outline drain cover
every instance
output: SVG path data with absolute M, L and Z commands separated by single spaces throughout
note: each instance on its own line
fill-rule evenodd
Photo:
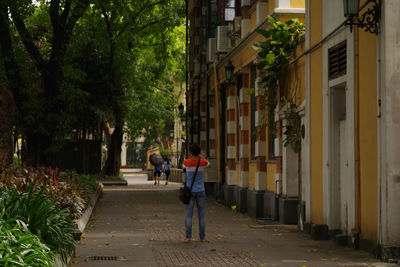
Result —
M 120 258 L 116 256 L 90 256 L 89 255 L 88 260 L 93 261 L 116 261 Z

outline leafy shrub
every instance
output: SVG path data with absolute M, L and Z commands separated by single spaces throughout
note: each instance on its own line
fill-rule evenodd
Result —
M 75 245 L 73 234 L 74 230 L 74 224 L 66 209 L 61 209 L 53 202 L 44 196 L 44 189 L 38 192 L 33 192 L 33 186 L 30 187 L 27 193 L 21 193 L 16 190 L 10 191 L 4 189 L 0 191 L 0 210 L 3 210 L 3 216 L 5 220 L 11 219 L 15 219 L 23 221 L 27 224 L 30 231 L 36 235 L 54 251 L 60 254 L 65 262 L 67 261 L 67 256 L 73 252 Z
M 48 168 L 22 168 L 20 169 L 12 168 L 10 169 L 4 169 L 1 171 L 0 182 L 0 186 L 8 188 L 12 190 L 16 189 L 20 192 L 28 192 L 29 187 L 32 186 L 34 193 L 43 190 L 45 195 L 61 209 L 68 209 L 69 212 L 72 219 L 78 219 L 82 214 L 90 197 L 90 194 L 95 186 L 97 190 L 97 181 L 81 179 L 76 173 L 70 172 L 64 172 L 59 174 L 57 169 L 55 170 Z
M 1 238 L 0 249 L 0 266 L 39 266 L 37 267 L 45 266 L 51 266 L 55 259 L 55 255 L 46 245 L 41 242 L 39 238 L 31 233 L 26 225 L 23 221 L 12 219 L 6 220 L 0 219 L 0 234 Z
M 87 192 L 94 193 L 98 188 L 98 183 L 96 177 L 97 176 L 89 175 L 77 175 L 77 179 L 78 179 L 80 185 L 81 185 L 85 188 Z

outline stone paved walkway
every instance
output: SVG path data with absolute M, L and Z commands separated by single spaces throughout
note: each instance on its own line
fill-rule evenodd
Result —
M 81 241 L 77 247 L 72 266 L 76 267 L 103 266 L 244 266 L 320 267 L 341 266 L 351 267 L 374 266 L 372 263 L 377 261 L 364 252 L 337 246 L 331 241 L 313 241 L 307 235 L 297 231 L 296 226 L 278 225 L 279 224 L 260 225 L 245 215 L 233 211 L 208 198 L 206 206 L 206 237 L 209 243 L 199 243 L 198 238 L 197 217 L 194 218 L 193 234 L 194 240 L 190 243 L 184 243 L 180 241 L 184 236 L 184 225 L 185 207 L 177 199 L 179 184 L 173 183 L 167 185 L 154 185 L 142 174 L 130 174 L 127 178 L 129 185 L 124 187 L 105 187 L 94 213 Z

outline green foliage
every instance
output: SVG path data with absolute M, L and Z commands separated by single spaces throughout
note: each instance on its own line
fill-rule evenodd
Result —
M 38 237 L 30 232 L 27 225 L 21 220 L 12 219 L 4 220 L 3 215 L 0 218 L 0 234 L 1 238 L 0 249 L 0 266 L 31 266 L 40 267 L 45 266 L 51 267 L 55 259 L 54 253 L 43 243 L 42 243 Z
M 21 168 L 21 158 L 17 157 L 19 156 L 14 155 L 13 158 L 13 166 L 17 168 Z
M 70 37 L 63 40 L 57 48 L 60 32 L 55 32 L 54 23 L 51 6 L 56 0 L 40 1 L 6 1 L 5 5 L 13 7 L 13 11 L 20 16 L 37 50 L 38 58 L 42 58 L 45 64 L 41 63 L 26 46 L 26 41 L 15 25 L 15 19 L 8 20 L 17 66 L 22 78 L 19 90 L 21 97 L 18 101 L 18 114 L 16 122 L 16 134 L 25 141 L 36 134 L 43 135 L 50 138 L 49 144 L 44 144 L 44 151 L 34 145 L 27 150 L 42 155 L 48 150 L 56 151 L 60 148 L 57 144 L 66 139 L 84 138 L 89 134 L 99 138 L 101 129 L 123 124 L 133 140 L 138 136 L 143 134 L 151 138 L 153 143 L 161 137 L 168 136 L 168 125 L 173 124 L 174 118 L 174 110 L 178 105 L 177 100 L 183 92 L 184 85 L 178 90 L 174 89 L 175 85 L 185 82 L 185 2 L 180 0 L 161 1 L 155 0 L 142 1 L 138 0 L 93 0 L 89 6 L 85 6 L 85 12 L 77 21 Z M 58 1 L 58 13 L 53 15 L 60 15 L 65 11 L 73 11 L 78 6 L 88 2 L 80 0 Z M 54 63 L 60 71 L 60 76 L 52 89 L 48 86 L 50 77 L 44 77 L 52 68 L 43 70 Z M 0 84 L 14 83 L 6 78 L 0 70 Z M 62 31 L 66 25 L 58 25 Z M 71 2 L 71 9 L 65 7 Z M 35 142 L 25 142 L 29 146 Z M 71 19 L 69 12 L 67 22 Z M 57 21 L 62 24 L 63 18 Z
M 57 170 L 53 170 L 50 168 L 25 168 L 17 169 L 12 168 L 0 170 L 0 186 L 12 190 L 16 189 L 20 192 L 28 192 L 32 186 L 34 193 L 43 190 L 43 193 L 61 209 L 68 209 L 71 219 L 76 219 L 80 218 L 90 198 L 91 193 L 97 190 L 98 184 L 96 180 L 91 177 L 81 176 L 72 172 L 65 172 L 58 174 Z
M 262 59 L 258 62 L 257 67 L 260 71 L 260 77 L 259 84 L 268 89 L 265 92 L 265 98 L 268 114 L 268 125 L 270 129 L 274 129 L 274 114 L 277 104 L 277 88 L 290 59 L 294 54 L 298 42 L 305 32 L 305 25 L 294 19 L 286 22 L 282 22 L 270 16 L 268 20 L 270 27 L 267 29 L 259 29 L 255 31 L 262 35 L 267 39 L 265 41 L 254 44 L 254 48 L 260 50 L 258 56 Z M 281 98 L 280 101 L 286 109 L 288 120 L 288 124 L 284 132 L 285 136 L 284 145 L 291 145 L 294 151 L 298 152 L 300 148 L 301 136 L 300 138 L 299 118 L 294 101 L 287 98 Z
M 96 192 L 99 187 L 99 185 L 97 181 L 96 176 L 91 175 L 77 174 L 76 173 L 79 184 L 83 186 L 87 192 L 92 193 Z
M 73 222 L 69 216 L 68 210 L 60 210 L 55 204 L 44 196 L 44 190 L 34 193 L 32 185 L 27 193 L 20 193 L 16 190 L 10 191 L 4 189 L 0 191 L 0 208 L 3 212 L 3 216 L 4 220 L 15 219 L 20 220 L 26 223 L 31 233 L 36 235 L 51 249 L 61 255 L 64 262 L 67 262 L 67 257 L 72 254 L 75 246 L 75 243 L 73 235 L 74 229 Z
M 170 150 L 172 149 L 159 147 L 160 153 L 163 157 L 164 159 L 166 158 L 170 158 L 171 154 L 172 151 Z

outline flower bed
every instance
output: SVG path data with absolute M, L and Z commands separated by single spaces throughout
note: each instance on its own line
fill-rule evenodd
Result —
M 78 175 L 72 172 L 59 172 L 50 168 L 34 168 L 16 169 L 0 169 L 0 235 L 2 239 L 0 250 L 0 266 L 51 266 L 55 258 L 54 254 L 59 254 L 65 264 L 75 247 L 74 233 L 75 229 L 75 220 L 81 217 L 86 208 L 91 196 L 98 188 L 98 183 L 92 176 Z

